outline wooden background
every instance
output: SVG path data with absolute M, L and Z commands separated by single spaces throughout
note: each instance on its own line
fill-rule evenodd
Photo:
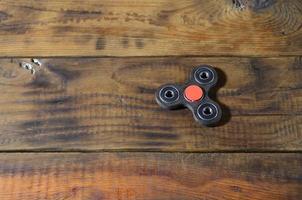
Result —
M 136 199 L 159 200 L 238 200 L 302 200 L 302 0 L 101 0 L 55 0 L 51 1 L 25 0 L 0 0 L 0 200 L 73 200 L 131 200 Z M 216 67 L 220 79 L 215 98 L 222 105 L 224 113 L 223 120 L 217 127 L 209 128 L 196 124 L 188 110 L 180 110 L 171 112 L 161 109 L 154 100 L 154 92 L 162 83 L 183 83 L 195 65 L 210 64 Z M 43 66 L 35 66 L 35 75 L 20 67 L 21 62 L 30 62 L 32 58 L 39 58 Z

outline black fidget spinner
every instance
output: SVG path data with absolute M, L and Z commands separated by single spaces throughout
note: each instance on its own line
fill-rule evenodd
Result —
M 220 106 L 214 101 L 209 97 L 209 93 L 210 89 L 214 87 L 218 80 L 217 73 L 214 68 L 208 65 L 201 65 L 193 69 L 191 76 L 188 82 L 183 85 L 171 84 L 167 84 L 160 87 L 156 92 L 156 100 L 158 104 L 162 107 L 166 109 L 176 109 L 186 107 L 191 110 L 196 121 L 204 125 L 210 126 L 217 124 L 220 120 L 222 116 L 222 112 Z

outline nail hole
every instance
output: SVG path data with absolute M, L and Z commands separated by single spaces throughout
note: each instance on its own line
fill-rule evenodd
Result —
M 201 72 L 200 74 L 200 78 L 204 80 L 209 78 L 209 73 L 207 72 Z
M 205 107 L 205 109 L 204 107 L 202 111 L 205 116 L 209 116 L 209 115 L 213 114 L 213 112 L 212 108 L 208 107 Z
M 171 90 L 167 90 L 164 94 L 166 98 L 170 98 L 174 97 L 174 92 Z

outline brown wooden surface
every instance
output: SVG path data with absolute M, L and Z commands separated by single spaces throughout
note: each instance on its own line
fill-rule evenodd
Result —
M 50 1 L 30 0 L 0 0 L 0 200 L 149 200 L 302 200 L 302 4 L 301 0 L 94 0 L 54 0 Z M 222 121 L 217 127 L 209 128 L 197 125 L 188 110 L 168 111 L 159 108 L 154 99 L 154 92 L 162 83 L 183 83 L 187 79 L 192 68 L 200 64 L 211 64 L 219 71 L 219 83 L 214 98 L 221 104 L 224 112 Z M 34 57 L 41 57 L 42 67 L 37 67 L 34 75 L 19 66 L 21 61 L 29 61 Z
M 136 1 L 126 0 L 86 0 L 85 2 L 77 0 L 58 0 L 46 1 L 24 0 L 13 1 L 9 0 L 0 0 L 0 56 L 132 56 L 195 55 L 235 55 L 256 56 L 301 55 L 302 37 L 302 2 L 298 0 L 169 0 L 142 0 Z
M 302 90 L 301 86 L 302 69 L 301 58 L 296 57 L 288 58 L 120 58 L 110 58 L 42 59 L 43 66 L 38 69 L 35 75 L 19 67 L 18 63 L 27 59 L 0 59 L 0 89 L 2 93 L 0 97 L 0 150 L 6 150 L 110 150 L 119 149 L 173 151 L 218 151 L 228 150 L 245 151 L 249 150 L 258 151 L 272 150 L 277 151 L 302 151 Z M 193 66 L 203 63 L 211 64 L 219 68 L 221 80 L 218 90 L 217 99 L 224 104 L 224 119 L 220 126 L 213 128 L 202 127 L 194 121 L 191 114 L 188 110 L 168 111 L 161 109 L 154 100 L 154 91 L 162 84 L 169 82 L 181 83 L 186 80 Z
M 0 154 L 0 200 L 9 200 L 13 199 L 22 200 L 60 199 L 69 200 L 97 200 L 108 199 L 116 200 L 123 199 L 127 200 L 140 199 L 152 200 L 156 199 L 165 200 L 171 199 L 176 200 L 215 200 L 219 199 L 230 200 L 268 200 L 297 200 L 302 199 L 302 173 L 301 169 L 302 159 L 302 154 L 207 154 L 153 153 L 99 153 L 81 154 L 77 153 L 27 154 Z

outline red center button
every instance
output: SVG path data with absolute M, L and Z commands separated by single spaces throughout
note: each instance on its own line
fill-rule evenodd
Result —
M 200 100 L 203 96 L 204 95 L 203 91 L 199 86 L 195 85 L 191 85 L 189 86 L 185 89 L 184 94 L 185 98 L 189 101 L 192 102 Z

